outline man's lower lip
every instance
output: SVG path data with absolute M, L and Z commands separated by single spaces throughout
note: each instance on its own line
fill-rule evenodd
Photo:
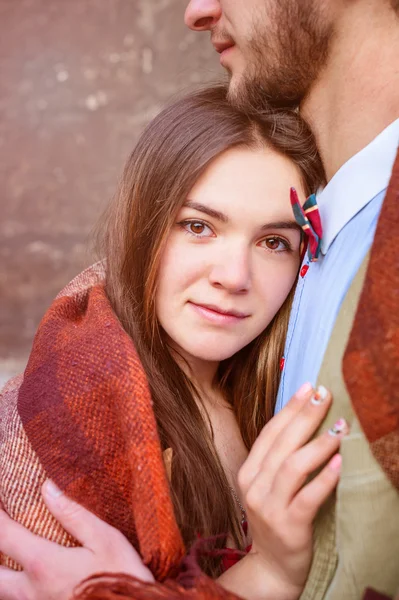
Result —
M 243 320 L 245 318 L 229 314 L 224 314 L 191 302 L 189 303 L 196 312 L 196 313 L 210 321 L 215 323 L 222 324 L 228 324 L 237 323 Z
M 227 48 L 220 54 L 220 63 L 223 64 L 223 60 L 227 57 L 234 48 L 234 46 L 231 46 Z

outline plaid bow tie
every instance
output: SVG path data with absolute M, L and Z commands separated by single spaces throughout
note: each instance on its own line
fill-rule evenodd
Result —
M 295 188 L 291 188 L 290 193 L 291 203 L 295 219 L 298 224 L 302 229 L 305 235 L 302 242 L 301 251 L 301 258 L 303 258 L 307 247 L 308 257 L 311 262 L 317 261 L 319 257 L 321 249 L 322 229 L 320 216 L 315 194 L 309 196 L 302 208 Z

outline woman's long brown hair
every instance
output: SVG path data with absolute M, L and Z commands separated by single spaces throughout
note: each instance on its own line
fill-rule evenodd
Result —
M 116 197 L 107 213 L 103 238 L 107 263 L 106 291 L 118 318 L 134 342 L 148 378 L 162 449 L 173 448 L 171 491 L 177 521 L 187 548 L 199 536 L 210 537 L 229 532 L 240 549 L 243 544 L 237 509 L 224 472 L 214 447 L 211 429 L 198 405 L 199 399 L 192 383 L 172 357 L 156 315 L 155 300 L 159 263 L 171 228 L 174 224 L 179 210 L 196 181 L 212 161 L 223 152 L 234 147 L 261 148 L 266 146 L 288 157 L 298 166 L 307 192 L 314 192 L 323 180 L 323 171 L 310 130 L 296 112 L 282 113 L 269 112 L 256 116 L 250 116 L 231 107 L 226 99 L 226 87 L 217 86 L 193 93 L 179 100 L 161 112 L 146 128 L 127 162 Z M 220 364 L 218 383 L 234 410 L 244 442 L 249 450 L 263 426 L 272 415 L 280 376 L 279 362 L 283 352 L 291 298 L 291 294 L 265 331 L 236 355 Z M 211 574 L 217 574 L 217 564 L 211 560 L 204 567 Z

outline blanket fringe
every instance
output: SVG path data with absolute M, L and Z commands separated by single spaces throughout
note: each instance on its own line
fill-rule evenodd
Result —
M 196 586 L 190 589 L 182 587 L 176 580 L 168 580 L 162 584 L 157 582 L 153 583 L 144 582 L 125 574 L 100 574 L 83 582 L 76 591 L 71 600 L 238 600 L 237 596 L 219 586 L 216 582 L 204 575 L 200 576 L 196 581 Z

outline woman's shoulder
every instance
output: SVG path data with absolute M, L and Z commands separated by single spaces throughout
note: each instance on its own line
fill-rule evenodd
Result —
M 83 294 L 96 285 L 104 283 L 106 271 L 106 260 L 100 260 L 84 270 L 71 280 L 59 293 L 56 297 L 56 299 L 67 296 L 72 297 L 76 295 Z
M 36 532 L 67 545 L 75 543 L 45 509 L 39 488 L 47 476 L 74 499 L 118 529 L 134 544 L 141 533 L 147 537 L 146 519 L 149 514 L 154 522 L 166 522 L 172 524 L 165 534 L 164 549 L 181 549 L 180 535 L 173 517 L 173 509 L 146 376 L 132 341 L 119 322 L 105 293 L 103 265 L 96 264 L 77 276 L 56 298 L 46 313 L 38 329 L 25 373 L 6 387 L 6 393 L 0 404 L 0 417 L 3 413 L 7 418 L 0 420 L 0 498 L 6 512 Z M 156 535 L 146 556 L 148 562 L 159 560 L 159 541 Z M 165 565 L 176 555 L 165 551 Z
M 44 510 L 40 496 L 40 486 L 45 477 L 51 477 L 60 488 L 119 529 L 133 542 L 136 534 L 135 510 L 129 482 L 140 482 L 140 506 L 156 510 L 151 504 L 154 491 L 146 480 L 157 483 L 163 511 L 168 501 L 168 488 L 147 379 L 133 343 L 116 316 L 105 293 L 103 264 L 97 264 L 77 276 L 56 298 L 46 313 L 37 331 L 28 364 L 23 375 L 8 384 L 0 403 L 0 413 L 7 417 L 0 422 L 0 496 L 7 511 L 16 518 L 15 506 L 23 506 L 29 518 Z M 18 499 L 15 492 L 15 473 L 18 473 Z M 124 515 L 122 523 L 118 521 L 118 515 Z M 35 482 L 32 488 L 32 472 Z
M 86 425 L 95 420 L 106 428 L 111 417 L 118 419 L 129 396 L 129 408 L 134 412 L 133 402 L 139 398 L 152 414 L 150 396 L 146 376 L 132 340 L 122 327 L 107 297 L 104 284 L 105 274 L 104 262 L 94 264 L 74 278 L 57 296 L 46 312 L 37 330 L 27 365 L 23 375 L 6 384 L 2 405 L 15 405 L 17 397 L 18 412 L 26 430 L 31 432 L 32 440 L 37 437 L 37 443 L 41 445 L 42 435 L 39 429 L 48 428 L 56 439 L 66 439 L 67 430 L 74 438 L 71 443 L 76 443 L 76 436 L 72 433 L 77 426 L 81 431 L 86 429 Z M 36 423 L 41 423 L 36 431 Z

